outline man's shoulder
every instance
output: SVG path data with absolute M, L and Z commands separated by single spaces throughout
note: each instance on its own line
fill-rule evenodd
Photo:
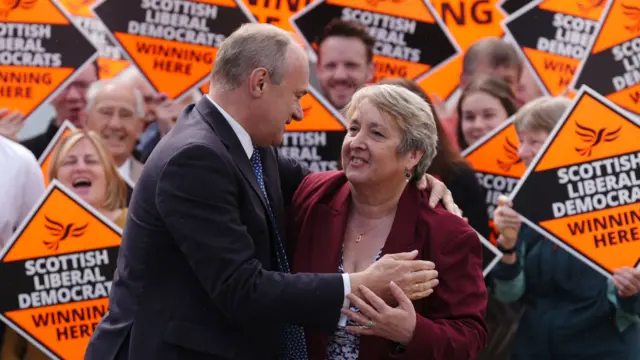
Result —
M 2 151 L 6 157 L 6 159 L 13 159 L 26 164 L 38 164 L 37 160 L 32 152 L 26 147 L 20 143 L 15 142 L 0 135 L 0 146 L 2 147 Z

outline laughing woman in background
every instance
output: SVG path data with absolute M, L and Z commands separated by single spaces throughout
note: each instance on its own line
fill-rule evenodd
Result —
M 594 360 L 640 360 L 640 269 L 619 268 L 610 281 L 573 255 L 557 246 L 535 230 L 521 223 L 519 216 L 508 202 L 496 208 L 494 218 L 501 233 L 498 241 L 507 250 L 501 262 L 494 270 L 495 296 L 504 301 L 516 301 L 522 299 L 526 307 L 515 338 L 512 360 L 565 359 Z M 554 127 L 571 103 L 569 99 L 543 97 L 528 103 L 516 115 L 515 125 L 520 143 L 519 154 L 524 163 L 529 166 L 547 139 Z
M 51 159 L 49 171 L 49 181 L 56 179 L 103 215 L 108 218 L 121 228 L 124 228 L 127 212 L 125 207 L 126 195 L 126 185 L 118 173 L 108 153 L 102 144 L 100 138 L 96 133 L 79 130 L 74 130 L 67 135 L 56 148 Z M 2 344 L 0 355 L 0 360 L 46 360 L 50 358 L 10 328 L 7 328 Z

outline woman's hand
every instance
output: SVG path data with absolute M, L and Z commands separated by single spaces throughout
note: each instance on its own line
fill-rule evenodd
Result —
M 416 185 L 419 190 L 423 190 L 427 189 L 430 190 L 429 206 L 434 208 L 440 200 L 441 201 L 446 210 L 462 218 L 462 211 L 455 203 L 451 193 L 444 183 L 429 174 L 425 174 L 422 178 L 417 181 Z
M 343 309 L 342 312 L 350 319 L 362 326 L 349 326 L 345 329 L 353 334 L 373 336 L 381 337 L 406 346 L 410 343 L 413 338 L 416 325 L 416 313 L 412 303 L 400 288 L 393 281 L 390 285 L 390 290 L 397 301 L 399 305 L 395 308 L 388 305 L 370 290 L 364 286 L 359 287 L 361 292 L 368 302 L 368 303 L 353 294 L 346 295 L 352 304 L 358 307 L 360 313 L 356 313 L 350 309 Z
M 517 234 L 521 225 L 521 220 L 519 214 L 512 209 L 512 202 L 507 198 L 501 195 L 498 199 L 499 205 L 494 212 L 494 222 L 501 234 L 502 238 L 502 246 L 506 248 L 512 248 L 515 246 L 517 238 Z
M 621 297 L 630 297 L 640 293 L 640 269 L 636 269 L 628 267 L 625 267 L 618 269 L 614 272 L 613 281 L 614 285 L 618 290 L 618 295 Z

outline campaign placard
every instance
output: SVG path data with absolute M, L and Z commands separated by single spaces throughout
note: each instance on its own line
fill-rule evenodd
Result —
M 335 170 L 339 170 L 340 165 L 341 148 L 346 131 L 346 121 L 338 111 L 315 89 L 310 86 L 309 93 L 300 100 L 304 114 L 303 121 L 293 121 L 289 124 L 283 138 L 283 142 L 279 149 L 280 153 L 306 165 L 312 172 Z
M 242 0 L 252 13 L 258 22 L 271 24 L 288 31 L 293 31 L 289 20 L 291 16 L 302 10 L 306 6 L 313 2 L 314 0 L 260 0 Z
M 431 71 L 446 62 L 459 51 L 446 32 L 444 26 L 426 4 L 423 0 L 316 0 L 296 14 L 290 17 L 290 21 L 295 31 L 301 35 L 308 47 L 317 51 L 317 39 L 333 19 L 339 19 L 358 22 L 366 26 L 371 36 L 376 40 L 373 51 L 376 69 L 374 82 L 386 77 L 403 77 L 413 80 Z
M 0 108 L 7 108 L 11 111 L 19 111 L 27 118 L 35 111 L 54 97 L 72 80 L 76 71 L 94 61 L 97 56 L 97 50 L 78 28 L 70 21 L 70 17 L 56 0 L 16 0 L 0 2 Z
M 636 114 L 640 114 L 640 2 L 628 0 L 624 1 L 612 1 L 608 3 L 603 15 L 603 21 L 588 51 L 589 54 L 578 69 L 573 86 L 577 88 L 585 84 L 624 109 Z
M 587 57 L 589 45 L 594 37 L 604 8 L 604 3 L 597 1 L 536 0 L 518 10 L 507 18 L 503 24 L 505 31 L 517 44 L 516 48 L 521 52 L 546 95 L 556 96 L 565 95 L 570 86 L 574 76 L 581 61 Z
M 98 50 L 99 57 L 97 59 L 99 79 L 103 80 L 112 78 L 119 74 L 124 69 L 129 66 L 129 62 L 125 59 L 117 45 L 106 35 L 107 31 L 102 22 L 95 17 L 91 9 L 96 0 L 59 0 L 61 5 L 71 14 L 72 20 L 76 23 L 78 27 L 84 31 L 89 39 Z
M 431 95 L 436 95 L 442 99 L 448 99 L 459 86 L 464 54 L 472 44 L 485 37 L 502 37 L 504 33 L 501 24 L 506 15 L 497 4 L 499 0 L 433 0 L 425 2 L 445 24 L 447 32 L 454 41 L 459 51 L 457 55 L 437 69 L 416 79 L 416 83 Z
M 166 94 L 173 99 L 179 100 L 184 96 L 188 96 L 191 90 L 196 88 L 208 81 L 218 49 L 222 42 L 243 23 L 253 22 L 254 18 L 242 2 L 231 0 L 195 0 L 173 1 L 147 0 L 104 0 L 95 5 L 93 10 L 97 16 L 105 25 L 113 41 L 119 44 L 128 60 L 137 67 L 156 91 Z
M 497 247 L 488 240 L 478 233 L 477 233 L 480 240 L 483 246 L 483 276 L 486 277 L 493 269 L 497 265 L 504 255 Z
M 640 265 L 640 212 L 637 207 L 640 199 L 640 123 L 623 115 L 623 110 L 609 100 L 584 85 L 579 91 L 573 103 L 556 126 L 523 176 L 511 195 L 515 210 L 522 215 L 523 221 L 604 275 L 610 277 L 616 269 L 626 266 L 633 267 Z
M 480 184 L 486 191 L 485 201 L 490 221 L 489 225 L 491 232 L 489 240 L 492 244 L 497 244 L 497 238 L 500 234 L 493 221 L 493 213 L 498 204 L 498 196 L 507 195 L 512 192 L 521 176 L 525 173 L 526 167 L 518 155 L 519 142 L 514 123 L 514 118 L 512 117 L 460 153 L 474 171 Z
M 0 254 L 0 294 L 0 319 L 53 359 L 82 360 L 90 338 L 96 326 L 108 309 L 108 296 L 113 278 L 122 233 L 119 227 L 89 206 L 55 180 L 50 184 L 46 193 L 20 227 Z
M 500 1 L 499 1 L 498 5 L 504 12 L 508 14 L 512 14 L 530 3 L 536 1 L 534 0 L 502 0 Z

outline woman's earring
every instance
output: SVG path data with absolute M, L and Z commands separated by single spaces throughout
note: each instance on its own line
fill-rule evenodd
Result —
M 411 173 L 407 168 L 405 171 L 405 178 L 407 182 L 411 179 L 412 174 Z

